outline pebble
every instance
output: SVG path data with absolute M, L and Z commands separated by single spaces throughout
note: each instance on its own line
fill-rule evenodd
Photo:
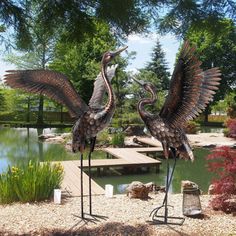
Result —
M 152 225 L 148 223 L 150 213 L 156 206 L 161 205 L 164 197 L 164 193 L 150 194 L 150 199 L 146 200 L 134 199 L 129 199 L 125 194 L 114 195 L 114 197 L 109 199 L 104 196 L 93 196 L 93 214 L 108 217 L 105 219 L 97 218 L 96 221 L 81 221 L 80 216 L 80 198 L 77 197 L 62 199 L 62 205 L 56 205 L 52 202 L 28 204 L 17 203 L 5 206 L 0 206 L 0 235 L 21 235 L 25 234 L 32 235 L 50 235 L 58 233 L 58 235 L 69 235 L 64 232 L 70 232 L 74 235 L 145 235 L 149 236 L 152 235 L 207 235 L 211 236 L 230 235 L 236 235 L 236 230 L 235 217 L 232 215 L 214 211 L 209 208 L 209 201 L 211 196 L 207 195 L 201 195 L 201 203 L 204 215 L 204 219 L 195 219 L 186 217 L 182 226 L 174 225 L 170 227 L 163 225 Z M 182 216 L 182 194 L 169 194 L 169 204 L 175 208 L 170 208 L 169 214 L 173 216 Z M 86 214 L 88 211 L 88 199 L 86 196 L 84 206 Z

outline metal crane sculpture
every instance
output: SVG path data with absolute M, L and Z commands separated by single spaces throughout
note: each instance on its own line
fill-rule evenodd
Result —
M 128 47 L 124 47 L 113 52 L 109 51 L 104 54 L 101 61 L 101 72 L 98 76 L 94 84 L 94 88 L 93 93 L 88 105 L 82 100 L 72 84 L 64 74 L 48 70 L 10 70 L 5 76 L 5 83 L 13 88 L 18 88 L 28 92 L 45 95 L 59 103 L 66 106 L 72 118 L 78 119 L 72 129 L 72 151 L 81 153 L 80 161 L 81 163 L 80 167 L 81 171 L 81 218 L 84 219 L 83 200 L 83 155 L 86 145 L 86 141 L 90 140 L 90 148 L 88 156 L 89 174 L 89 211 L 91 216 L 92 214 L 91 183 L 91 154 L 94 150 L 97 134 L 108 126 L 115 111 L 115 96 L 111 86 L 110 81 L 114 75 L 117 66 L 108 67 L 108 64 L 118 55 Z M 105 90 L 107 90 L 108 96 L 108 100 L 105 106 L 102 106 L 102 101 Z
M 151 94 L 151 97 L 142 99 L 138 102 L 138 111 L 142 119 L 153 137 L 160 141 L 162 145 L 164 155 L 167 160 L 167 171 L 166 192 L 162 206 L 155 208 L 150 214 L 154 222 L 168 224 L 168 218 L 180 219 L 177 217 L 168 217 L 168 213 L 167 202 L 168 192 L 174 172 L 177 156 L 186 159 L 194 160 L 193 153 L 184 130 L 187 122 L 200 114 L 211 100 L 215 92 L 218 88 L 221 73 L 218 68 L 212 68 L 204 71 L 200 68 L 201 62 L 197 59 L 194 47 L 190 47 L 189 43 L 186 41 L 181 49 L 170 83 L 169 91 L 163 106 L 159 113 L 160 114 L 152 114 L 144 109 L 144 105 L 152 105 L 157 101 L 156 93 L 156 89 L 154 85 L 148 82 L 134 80 L 140 84 L 145 90 Z M 171 175 L 169 177 L 169 165 L 168 158 L 170 153 L 175 159 Z M 154 220 L 164 216 L 157 216 L 158 209 L 165 207 L 164 220 Z

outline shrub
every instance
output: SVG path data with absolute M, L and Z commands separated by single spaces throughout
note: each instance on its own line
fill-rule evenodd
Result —
M 124 146 L 124 142 L 125 136 L 122 132 L 118 132 L 113 134 L 111 142 L 113 146 L 118 147 L 122 147 Z
M 227 137 L 236 138 L 236 119 L 228 119 L 227 121 L 226 119 L 225 125 L 227 128 L 225 132 L 225 134 Z
M 99 145 L 109 145 L 110 143 L 111 137 L 110 139 L 110 134 L 108 133 L 108 129 L 106 129 L 104 130 L 98 134 L 97 139 L 98 146 Z
M 56 164 L 52 165 L 49 163 L 40 164 L 39 162 L 31 162 L 31 160 L 28 164 L 17 167 L 8 167 L 8 171 L 4 173 L 0 174 L 0 203 L 3 204 L 19 201 L 22 202 L 29 202 L 40 201 L 48 199 L 51 197 L 55 188 L 59 188 L 63 178 L 63 169 L 60 164 Z
M 212 184 L 214 185 L 214 193 L 218 195 L 216 195 L 211 202 L 213 209 L 217 210 L 221 210 L 228 213 L 236 212 L 236 202 L 232 199 L 235 199 L 236 195 L 236 150 L 232 149 L 228 147 L 220 147 L 213 150 L 211 154 L 207 156 L 207 159 L 211 161 L 208 163 L 208 167 L 209 171 L 214 172 L 218 178 L 213 180 Z
M 185 132 L 189 134 L 195 134 L 200 130 L 200 126 L 197 122 L 193 121 L 189 121 L 187 124 L 187 126 L 185 128 Z

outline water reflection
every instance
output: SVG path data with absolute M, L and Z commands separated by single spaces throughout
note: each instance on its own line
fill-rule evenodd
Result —
M 20 128 L 0 128 L 0 171 L 3 171 L 9 165 L 15 165 L 23 162 L 27 162 L 32 159 L 43 161 L 58 160 L 62 160 L 75 159 L 78 157 L 74 155 L 76 154 L 68 153 L 62 145 L 45 143 L 38 140 L 38 136 L 43 133 L 56 132 L 58 131 L 55 129 L 46 129 Z
M 16 165 L 23 162 L 27 162 L 33 159 L 42 161 L 63 160 L 79 159 L 79 154 L 74 154 L 66 151 L 63 145 L 42 142 L 38 140 L 38 136 L 43 133 L 62 133 L 66 130 L 58 129 L 11 128 L 0 128 L 0 172 L 6 169 L 8 165 Z M 194 149 L 195 159 L 194 163 L 190 162 L 191 161 L 178 160 L 175 171 L 171 188 L 169 189 L 173 192 L 180 192 L 180 184 L 181 180 L 189 180 L 197 183 L 204 192 L 206 192 L 210 183 L 212 176 L 207 170 L 205 157 L 210 152 L 206 149 Z M 135 181 L 140 181 L 144 183 L 154 182 L 158 185 L 165 185 L 166 173 L 166 161 L 162 160 L 160 171 L 157 175 L 155 172 L 155 168 L 148 173 L 119 175 L 117 171 L 113 171 L 109 175 L 98 177 L 96 172 L 94 178 L 103 188 L 106 184 L 110 184 L 114 185 L 114 192 L 119 193 L 125 191 L 123 186 Z M 92 158 L 107 158 L 104 152 L 95 152 Z M 170 160 L 170 168 L 173 164 L 173 160 Z M 67 129 L 66 132 L 71 131 Z
M 195 160 L 194 162 L 182 160 L 177 160 L 177 162 L 174 174 L 172 183 L 170 187 L 170 192 L 176 193 L 180 192 L 181 187 L 180 184 L 182 180 L 189 180 L 197 183 L 203 192 L 206 193 L 212 178 L 212 174 L 208 172 L 207 167 L 207 163 L 205 157 L 210 153 L 209 149 L 198 148 L 194 150 Z M 97 183 L 104 187 L 106 184 L 110 184 L 114 185 L 114 193 L 120 193 L 124 192 L 123 186 L 125 186 L 133 181 L 139 181 L 144 183 L 153 182 L 161 186 L 165 185 L 166 177 L 166 160 L 161 159 L 162 163 L 160 169 L 160 171 L 157 175 L 155 172 L 155 168 L 152 169 L 150 173 L 135 174 L 127 175 L 119 175 L 121 176 L 113 175 L 108 175 L 105 177 L 101 177 L 95 176 L 94 178 Z M 170 171 L 174 161 L 169 159 L 170 167 Z

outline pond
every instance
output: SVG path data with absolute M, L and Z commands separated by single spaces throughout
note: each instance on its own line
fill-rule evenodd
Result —
M 43 161 L 79 159 L 79 154 L 74 154 L 66 151 L 63 145 L 46 143 L 38 140 L 38 135 L 48 133 L 58 133 L 65 132 L 65 129 L 51 129 L 17 128 L 0 128 L 0 172 L 6 170 L 7 166 L 17 165 L 17 164 L 28 161 L 33 159 Z M 190 180 L 197 183 L 204 192 L 206 193 L 212 177 L 207 170 L 205 156 L 209 153 L 209 149 L 202 149 L 198 148 L 194 150 L 195 160 L 192 164 L 190 161 L 178 160 L 177 163 L 171 188 L 170 190 L 175 193 L 180 192 L 180 180 Z M 166 167 L 166 161 L 162 159 L 162 163 L 160 169 L 160 171 L 157 175 L 154 168 L 148 173 L 128 174 L 120 175 L 120 172 L 116 171 L 109 172 L 104 176 L 97 176 L 96 172 L 93 173 L 94 180 L 103 187 L 107 184 L 113 184 L 115 193 L 119 193 L 123 191 L 124 187 L 129 183 L 133 181 L 140 181 L 145 183 L 150 182 L 154 182 L 160 185 L 165 185 Z M 93 158 L 106 158 L 106 154 L 102 152 L 97 152 L 93 154 Z M 170 160 L 170 164 L 172 164 L 174 160 Z M 70 132 L 68 128 L 67 132 Z

